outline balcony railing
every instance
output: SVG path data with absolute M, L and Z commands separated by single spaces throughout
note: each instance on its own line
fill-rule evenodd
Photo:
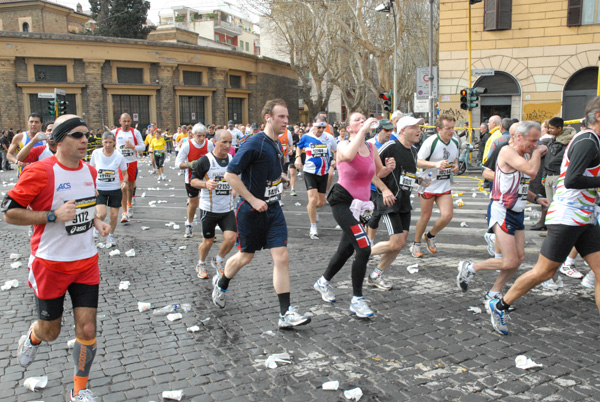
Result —
M 214 30 L 217 32 L 225 34 L 229 36 L 237 36 L 241 34 L 242 33 L 242 29 L 238 26 L 234 24 L 226 22 L 221 20 L 215 19 L 214 22 Z

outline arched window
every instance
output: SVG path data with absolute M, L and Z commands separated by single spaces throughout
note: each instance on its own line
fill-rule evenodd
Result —
M 29 23 L 27 22 L 23 22 L 22 27 L 22 32 L 29 32 Z

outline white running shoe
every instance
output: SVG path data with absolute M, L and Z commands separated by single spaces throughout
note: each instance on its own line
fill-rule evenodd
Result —
M 133 217 L 133 204 L 132 206 L 128 206 L 128 208 L 127 215 L 129 219 L 132 219 Z
M 328 283 L 325 285 L 321 285 L 319 281 L 320 280 L 318 280 L 314 283 L 313 288 L 320 293 L 323 300 L 327 302 L 335 302 L 336 300 L 335 293 L 334 295 L 333 289 L 330 283 Z
M 350 313 L 355 314 L 360 318 L 366 318 L 372 316 L 374 313 L 369 307 L 366 300 L 362 297 L 353 298 L 349 309 Z
M 35 321 L 30 327 L 26 335 L 24 335 L 19 339 L 17 355 L 20 366 L 27 367 L 32 363 L 36 356 L 39 346 L 31 343 L 30 337 Z
M 106 244 L 106 248 L 111 248 L 111 247 L 116 245 L 116 241 L 113 234 L 108 234 Z
M 493 233 L 484 233 L 484 238 L 487 244 L 487 250 L 489 255 L 493 257 L 495 257 L 495 234 Z
M 92 392 L 88 389 L 83 389 L 75 396 L 73 396 L 73 390 L 71 390 L 70 399 L 71 402 L 96 402 L 96 399 Z
M 383 275 L 382 273 L 375 278 L 371 278 L 370 274 L 368 275 L 366 283 L 368 287 L 369 286 L 376 287 L 382 290 L 387 291 L 391 290 L 394 286 L 392 284 L 384 280 Z
M 593 289 L 595 286 L 595 274 L 591 271 L 587 274 L 585 275 L 581 282 L 581 285 L 584 287 Z
M 280 329 L 288 329 L 292 328 L 296 326 L 305 325 L 311 322 L 311 319 L 312 318 L 300 315 L 297 311 L 297 307 L 290 306 L 287 311 L 285 315 L 280 315 L 278 325 Z
M 577 269 L 574 264 L 569 264 L 563 263 L 559 269 L 562 274 L 567 276 L 568 277 L 576 279 L 580 279 L 584 277 L 584 275 L 578 270 Z

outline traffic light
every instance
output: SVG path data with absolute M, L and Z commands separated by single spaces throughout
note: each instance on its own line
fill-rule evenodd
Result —
M 468 100 L 469 90 L 470 89 L 462 89 L 460 93 L 461 96 L 460 99 L 461 104 L 460 105 L 461 109 L 465 110 L 469 110 Z
M 487 92 L 487 88 L 479 87 L 469 88 L 461 90 L 460 94 L 461 96 L 460 100 L 461 102 L 461 109 L 466 110 L 471 110 L 479 106 L 478 102 L 479 100 L 479 96 Z
M 386 113 L 391 113 L 391 95 L 387 93 L 381 93 L 380 92 L 379 97 L 382 101 L 384 106 L 383 108 Z
M 469 2 L 471 5 L 482 2 L 482 0 L 470 0 Z
M 57 111 L 57 101 L 53 100 L 49 100 L 48 102 L 48 106 L 47 107 L 50 115 L 54 116 L 58 116 Z
M 68 102 L 60 100 L 61 101 L 56 101 L 57 105 L 56 107 L 57 109 L 57 116 L 66 114 L 67 110 Z

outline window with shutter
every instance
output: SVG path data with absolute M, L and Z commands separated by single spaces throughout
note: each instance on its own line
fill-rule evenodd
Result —
M 567 22 L 567 26 L 581 26 L 582 6 L 582 0 L 568 0 Z
M 506 30 L 510 30 L 512 26 L 512 0 L 485 0 L 484 7 L 484 31 Z

